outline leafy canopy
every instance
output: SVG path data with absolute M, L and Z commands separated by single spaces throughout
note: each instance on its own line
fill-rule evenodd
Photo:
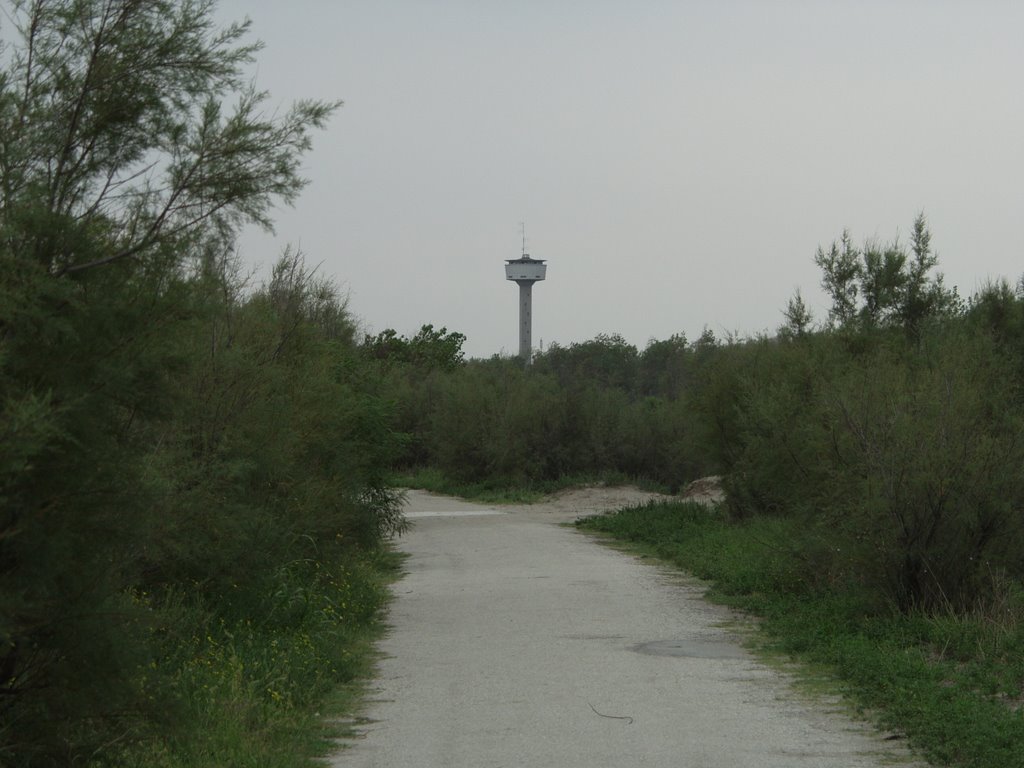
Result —
M 269 211 L 275 199 L 291 203 L 305 183 L 299 174 L 299 158 L 310 146 L 310 129 L 322 127 L 338 102 L 300 101 L 280 116 L 266 110 L 267 94 L 246 83 L 242 74 L 261 45 L 243 42 L 249 22 L 217 28 L 212 17 L 212 0 L 15 0 L 12 17 L 19 38 L 9 44 L 6 68 L 0 74 L 0 219 L 0 231 L 12 256 L 31 256 L 55 276 L 74 273 L 131 258 L 167 256 L 167 247 L 212 231 L 226 237 L 244 222 L 270 227 Z

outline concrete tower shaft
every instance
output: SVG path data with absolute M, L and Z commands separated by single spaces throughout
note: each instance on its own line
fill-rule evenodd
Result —
M 519 288 L 519 356 L 528 363 L 532 356 L 532 291 L 533 281 L 517 281 Z

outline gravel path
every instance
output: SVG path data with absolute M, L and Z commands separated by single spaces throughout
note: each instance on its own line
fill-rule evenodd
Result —
M 337 768 L 592 768 L 636 766 L 690 768 L 875 768 L 902 760 L 898 746 L 821 702 L 810 702 L 792 691 L 783 675 L 753 659 L 729 630 L 730 613 L 701 599 L 701 587 L 686 578 L 646 564 L 555 523 L 653 496 L 624 489 L 591 489 L 527 507 L 488 507 L 412 491 L 407 511 L 415 526 L 399 545 L 409 556 L 406 576 L 397 583 L 389 620 L 393 628 L 381 645 L 383 656 L 359 733 L 330 763 Z

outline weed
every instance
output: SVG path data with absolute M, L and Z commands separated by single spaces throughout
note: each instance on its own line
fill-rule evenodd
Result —
M 94 760 L 93 766 L 117 765 L 132 768 L 189 768 L 213 765 L 256 765 L 289 768 L 312 765 L 311 759 L 332 749 L 343 729 L 338 718 L 353 711 L 358 703 L 359 681 L 371 672 L 374 642 L 382 629 L 377 617 L 387 595 L 386 584 L 396 574 L 399 556 L 389 551 L 379 550 L 322 561 L 299 561 L 277 569 L 258 592 L 240 593 L 240 600 L 262 600 L 262 614 L 252 606 L 235 605 L 218 611 L 196 594 L 173 593 L 161 597 L 134 595 L 134 601 L 149 611 L 153 645 L 159 650 L 154 659 L 138 671 L 138 685 L 176 704 L 165 727 Z

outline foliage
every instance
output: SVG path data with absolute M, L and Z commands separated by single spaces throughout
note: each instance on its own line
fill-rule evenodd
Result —
M 272 690 L 298 712 L 352 672 L 331 662 L 380 606 L 374 553 L 384 538 L 403 529 L 399 499 L 384 483 L 384 470 L 402 446 L 386 404 L 363 375 L 352 321 L 331 282 L 317 279 L 297 253 L 286 253 L 266 285 L 252 291 L 232 261 L 233 235 L 244 222 L 268 226 L 271 203 L 292 201 L 305 182 L 298 176 L 301 156 L 335 104 L 304 101 L 276 117 L 262 114 L 263 95 L 243 82 L 243 69 L 259 46 L 243 44 L 247 25 L 216 29 L 208 2 L 82 0 L 14 3 L 14 28 L 21 36 L 6 49 L 0 81 L 0 520 L 0 762 L 7 765 L 117 764 L 150 751 L 163 757 L 143 762 L 172 764 L 205 729 L 194 705 L 210 681 L 192 673 L 201 659 L 211 659 L 211 674 L 231 677 L 209 699 L 221 715 L 235 711 L 240 729 L 256 721 L 245 712 L 277 707 Z M 200 764 L 260 762 L 207 756 Z
M 265 119 L 260 109 L 267 96 L 244 83 L 243 70 L 259 46 L 241 44 L 249 24 L 236 24 L 221 30 L 214 28 L 209 2 L 142 1 L 14 2 L 14 22 L 20 37 L 8 54 L 11 63 L 0 78 L 0 162 L 6 241 L 14 256 L 30 258 L 52 275 L 68 275 L 123 261 L 179 259 L 185 255 L 173 245 L 188 242 L 211 227 L 225 234 L 245 221 L 269 226 L 268 211 L 274 199 L 293 201 L 304 183 L 298 173 L 300 155 L 310 146 L 309 129 L 321 126 L 336 105 L 302 101 L 278 119 Z M 229 113 L 222 106 L 229 97 L 238 99 Z
M 868 330 L 883 327 L 900 327 L 910 336 L 915 336 L 927 319 L 946 315 L 957 310 L 960 304 L 956 291 L 944 288 L 942 274 L 932 274 L 939 261 L 931 249 L 931 237 L 924 215 L 920 213 L 913 225 L 910 255 L 897 241 L 885 246 L 870 241 L 859 249 L 854 246 L 849 231 L 844 231 L 839 241 L 832 243 L 828 251 L 819 247 L 814 261 L 822 270 L 822 287 L 833 301 L 829 316 L 829 327 Z M 804 315 L 798 295 L 787 311 L 791 325 L 801 326 Z
M 287 563 L 266 576 L 266 587 L 245 618 L 225 616 L 193 594 L 184 592 L 159 599 L 148 593 L 132 593 L 137 607 L 161 617 L 160 625 L 153 624 L 147 641 L 158 651 L 137 678 L 142 692 L 159 700 L 172 693 L 173 709 L 160 719 L 161 728 L 150 738 L 113 746 L 95 762 L 99 765 L 147 766 L 264 765 L 288 767 L 312 764 L 308 758 L 335 749 L 334 734 L 318 720 L 351 705 L 349 691 L 358 690 L 352 682 L 369 674 L 373 656 L 371 643 L 380 633 L 372 620 L 388 595 L 380 573 L 395 570 L 394 555 L 384 559 L 360 557 L 325 558 Z
M 585 383 L 605 389 L 617 389 L 631 393 L 635 387 L 635 372 L 638 350 L 617 334 L 603 334 L 590 341 L 574 343 L 565 348 L 553 343 L 548 350 L 534 359 L 533 366 L 539 371 L 553 373 L 563 387 Z
M 1024 576 L 1018 556 L 1023 532 L 1024 485 L 1019 477 L 1023 426 L 1019 386 L 1020 352 L 1003 341 L 1013 325 L 1015 299 L 1004 290 L 990 291 L 972 302 L 971 317 L 958 312 L 955 297 L 926 275 L 936 265 L 922 217 L 915 222 L 912 258 L 897 247 L 855 249 L 848 234 L 819 259 L 832 300 L 831 330 L 809 333 L 793 324 L 780 337 L 745 340 L 720 349 L 690 399 L 699 412 L 703 443 L 725 472 L 731 514 L 742 519 L 761 514 L 794 516 L 823 531 L 822 542 L 805 549 L 823 582 L 855 577 L 904 610 L 963 608 L 986 596 L 988 573 L 1001 569 Z M 992 336 L 993 325 L 1004 338 Z
M 784 339 L 793 338 L 801 339 L 806 337 L 812 329 L 813 323 L 813 316 L 803 300 L 801 293 L 798 289 L 787 302 L 787 306 L 783 313 L 787 321 L 779 330 L 779 336 Z
M 367 335 L 363 344 L 364 353 L 373 359 L 391 362 L 405 363 L 421 369 L 433 369 L 452 370 L 458 367 L 465 357 L 462 348 L 466 338 L 463 334 L 454 331 L 450 332 L 444 327 L 435 330 L 432 324 L 425 324 L 411 339 L 400 336 L 392 329 L 387 329 L 373 337 Z
M 691 350 L 685 335 L 681 333 L 673 335 L 665 340 L 651 340 L 639 356 L 637 374 L 637 390 L 639 395 L 647 397 L 658 397 L 670 400 L 677 400 L 690 384 L 692 375 Z
M 871 564 L 871 578 L 880 579 L 880 587 L 903 609 L 954 607 L 961 610 L 985 595 L 984 587 L 992 570 L 1011 569 L 1020 573 L 1017 552 L 1024 541 L 1024 526 L 1019 511 L 1024 503 L 1024 480 L 1018 470 L 1024 455 L 1024 423 L 1014 402 L 1019 400 L 1015 378 L 984 338 L 948 332 L 937 338 L 926 336 L 924 348 L 896 356 L 889 349 L 867 357 L 859 367 L 836 382 L 825 404 L 824 418 L 830 421 L 834 444 L 831 466 L 832 494 L 826 515 L 846 534 L 854 568 Z
M 410 435 L 400 467 L 436 467 L 456 483 L 537 486 L 576 476 L 602 477 L 619 476 L 676 487 L 708 468 L 691 436 L 691 411 L 684 396 L 707 358 L 707 338 L 691 346 L 681 334 L 662 342 L 653 340 L 641 354 L 615 334 L 564 348 L 555 345 L 537 355 L 528 370 L 509 357 L 467 361 L 456 365 L 436 365 L 430 355 L 409 355 L 404 352 L 406 343 L 389 332 L 364 340 L 363 353 L 377 362 L 378 390 L 395 403 L 396 427 Z

